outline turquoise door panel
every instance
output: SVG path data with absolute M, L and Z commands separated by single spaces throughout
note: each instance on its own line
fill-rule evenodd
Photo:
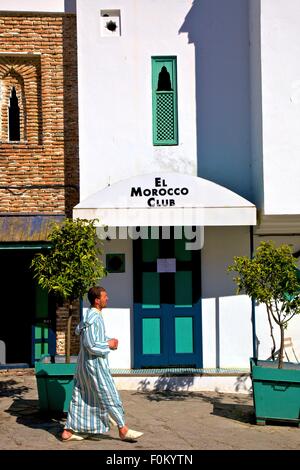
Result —
M 32 365 L 43 356 L 41 355 L 47 354 L 54 355 L 56 348 L 56 337 L 51 320 L 51 313 L 49 307 L 49 297 L 47 292 L 36 285 L 35 304 L 35 312 L 34 323 L 32 326 Z

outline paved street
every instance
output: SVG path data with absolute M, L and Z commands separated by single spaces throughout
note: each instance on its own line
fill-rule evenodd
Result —
M 52 416 L 46 417 L 39 414 L 35 378 L 31 370 L 6 373 L 0 371 L 0 450 L 127 450 L 131 451 L 144 450 L 288 450 L 298 450 L 300 446 L 300 430 L 297 426 L 269 424 L 263 427 L 254 424 L 252 398 L 243 394 L 226 394 L 207 392 L 145 392 L 121 391 L 129 426 L 145 433 L 143 437 L 135 443 L 120 442 L 115 428 L 99 441 L 86 440 L 79 442 L 62 443 L 59 438 L 64 422 L 64 418 Z

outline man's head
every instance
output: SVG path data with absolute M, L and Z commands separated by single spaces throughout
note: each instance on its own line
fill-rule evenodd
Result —
M 91 305 L 92 306 L 99 309 L 100 310 L 103 308 L 105 308 L 107 304 L 108 298 L 106 290 L 102 287 L 98 286 L 94 286 L 88 290 L 88 298 Z

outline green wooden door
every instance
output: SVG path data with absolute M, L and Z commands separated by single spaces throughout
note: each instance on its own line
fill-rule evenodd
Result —
M 201 327 L 201 282 L 200 251 L 186 251 L 184 239 L 174 240 L 174 238 L 166 240 L 160 238 L 159 240 L 134 240 L 134 368 L 147 367 L 188 366 L 202 367 Z
M 40 359 L 42 355 L 46 354 L 55 355 L 56 341 L 53 322 L 54 310 L 51 300 L 49 297 L 48 293 L 37 285 L 36 284 L 35 293 L 35 314 L 34 323 L 32 326 L 32 363 Z

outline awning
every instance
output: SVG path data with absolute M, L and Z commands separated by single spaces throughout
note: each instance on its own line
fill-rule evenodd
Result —
M 300 216 L 297 214 L 286 214 L 270 215 L 260 212 L 258 215 L 258 222 L 254 232 L 255 235 L 267 236 L 270 235 L 291 235 L 300 234 Z
M 0 216 L 0 243 L 5 242 L 5 243 L 10 242 L 46 242 L 54 223 L 62 223 L 65 218 L 65 215 L 38 215 L 34 216 L 30 215 L 7 215 L 3 216 Z
M 73 210 L 73 217 L 84 219 L 98 219 L 97 225 L 102 225 L 126 227 L 135 226 L 215 226 L 256 225 L 256 208 L 252 203 L 235 193 L 215 183 L 199 177 L 166 172 L 162 172 L 133 177 L 116 183 L 100 190 L 79 203 Z

